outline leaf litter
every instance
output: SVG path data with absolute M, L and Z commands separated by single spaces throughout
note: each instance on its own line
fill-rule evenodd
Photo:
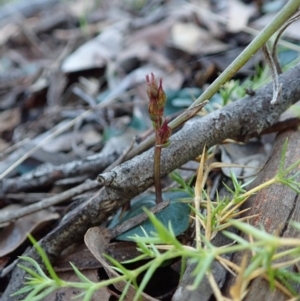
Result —
M 262 29 L 271 13 L 260 14 L 269 7 L 259 7 L 258 2 L 246 3 L 238 0 L 224 1 L 215 4 L 199 6 L 196 2 L 174 1 L 89 1 L 79 0 L 73 3 L 52 1 L 52 6 L 40 4 L 38 9 L 16 4 L 16 9 L 8 13 L 0 27 L 0 97 L 1 149 L 7 150 L 0 163 L 0 170 L 2 174 L 1 208 L 0 215 L 4 216 L 3 211 L 17 205 L 10 213 L 25 205 L 31 193 L 59 195 L 80 181 L 94 179 L 119 157 L 130 144 L 138 144 L 150 134 L 151 123 L 148 117 L 145 84 L 145 75 L 153 72 L 158 78 L 162 78 L 168 98 L 166 110 L 171 117 L 184 110 L 219 73 L 226 68 L 253 37 L 244 29 L 248 26 Z M 27 246 L 26 235 L 32 233 L 42 237 L 52 228 L 57 226 L 56 220 L 65 216 L 77 197 L 85 196 L 80 189 L 47 209 L 11 220 L 1 225 L 0 255 L 4 266 L 13 262 L 23 251 L 17 251 Z M 235 176 L 249 177 L 261 167 L 268 156 L 265 136 L 264 139 L 257 138 L 252 145 L 224 144 L 215 156 L 224 163 L 244 165 Z M 109 277 L 118 275 L 109 266 L 103 256 L 109 241 L 102 244 L 102 235 L 99 228 L 92 228 L 86 234 L 85 241 L 91 253 L 83 247 L 88 256 L 94 255 L 88 277 L 94 281 L 98 281 L 99 262 L 106 270 Z M 258 54 L 237 74 L 238 79 L 256 73 L 257 64 L 262 64 L 262 55 Z M 113 241 L 116 247 L 111 249 L 110 256 L 125 259 L 127 250 L 121 242 Z M 296 21 L 285 33 L 287 37 L 299 40 Z M 67 288 L 54 294 L 66 300 L 77 292 Z M 111 292 L 106 289 L 93 298 L 99 300 L 110 300 Z M 207 184 L 208 188 L 220 181 L 220 174 L 213 174 Z M 165 300 L 170 300 L 178 282 L 164 295 L 159 296 Z M 217 95 L 216 106 L 206 106 L 208 112 L 216 109 L 220 103 L 220 95 Z M 86 259 L 78 257 L 75 265 L 84 268 Z M 222 167 L 223 174 L 229 177 L 234 168 Z M 218 14 L 228 20 L 226 27 L 218 19 Z M 144 300 L 157 300 L 144 293 Z M 131 288 L 131 295 L 126 300 L 132 300 L 135 291 Z M 32 201 L 38 205 L 43 199 L 36 198 Z M 187 242 L 193 244 L 192 236 L 187 235 Z M 68 273 L 67 279 L 74 279 L 74 273 Z M 154 295 L 156 282 L 149 293 Z M 246 165 L 251 166 L 253 173 L 247 171 Z M 91 184 L 90 191 L 95 191 L 96 186 Z M 211 15 L 205 13 L 206 8 L 210 10 Z M 178 169 L 179 174 L 186 173 Z M 123 287 L 116 287 L 121 292 Z

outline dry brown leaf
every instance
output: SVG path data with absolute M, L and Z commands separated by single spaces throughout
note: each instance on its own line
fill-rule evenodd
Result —
M 178 22 L 172 27 L 171 36 L 172 42 L 174 46 L 190 54 L 207 54 L 220 52 L 224 51 L 228 49 L 228 45 L 225 44 L 213 38 L 211 34 L 207 31 L 201 28 L 193 23 L 188 23 Z
M 19 34 L 20 33 L 20 29 L 18 25 L 17 24 L 9 23 L 7 24 L 6 24 L 0 28 L 0 45 L 3 46 L 10 38 Z
M 12 252 L 24 242 L 27 238 L 28 233 L 32 233 L 37 230 L 50 221 L 59 218 L 59 214 L 55 213 L 52 213 L 48 210 L 41 210 L 41 211 L 31 214 L 19 219 L 15 222 L 13 222 L 1 230 L 0 243 L 0 258 Z
M 168 19 L 166 19 L 166 20 L 154 25 L 148 26 L 145 28 L 138 30 L 134 33 L 129 36 L 126 43 L 128 45 L 134 45 L 135 43 L 146 42 L 148 46 L 149 45 L 154 46 L 158 48 L 160 48 L 166 45 L 170 32 L 171 27 L 174 22 Z
M 11 204 L 7 206 L 6 206 L 0 210 L 0 215 L 3 216 L 7 216 L 12 212 L 17 210 L 23 207 L 22 205 L 16 204 Z M 0 224 L 0 228 L 3 228 L 9 225 L 11 223 L 7 222 L 9 223 Z
M 97 68 L 106 66 L 107 62 L 116 56 L 123 48 L 124 39 L 124 35 L 123 30 L 121 30 L 116 26 L 111 26 L 104 29 L 100 35 L 93 39 L 87 42 L 81 46 L 73 53 L 65 59 L 62 65 L 62 71 L 67 73 L 79 71 L 99 67 Z
M 56 262 L 55 265 L 55 271 L 62 272 L 69 271 L 73 271 L 73 269 L 70 264 L 71 261 L 80 271 L 84 270 L 93 269 L 103 267 L 86 246 L 86 245 L 82 243 L 83 244 L 72 246 L 72 253 L 61 256 L 60 257 Z
M 7 143 L 4 139 L 0 138 L 0 152 L 3 152 L 4 151 L 10 146 L 9 143 Z
M 84 239 L 85 243 L 94 256 L 98 259 L 105 269 L 109 277 L 112 278 L 120 275 L 114 270 L 111 267 L 103 257 L 103 255 L 109 243 L 110 237 L 109 231 L 106 229 L 98 227 L 94 227 L 89 229 L 85 235 Z M 136 293 L 134 287 L 130 286 L 128 291 L 126 295 L 126 301 L 132 301 Z M 158 301 L 158 300 L 142 292 L 141 300 L 146 301 Z M 118 291 L 122 292 L 126 284 L 125 282 L 121 282 L 114 285 Z
M 100 143 L 102 140 L 102 135 L 101 135 L 96 131 L 93 129 L 86 129 L 88 130 L 83 130 L 82 134 L 82 138 L 83 142 L 84 143 L 86 147 L 90 147 Z
M 2 271 L 8 263 L 9 263 L 10 259 L 9 257 L 2 257 L 4 258 L 0 258 L 0 275 Z
M 15 129 L 19 124 L 21 121 L 21 113 L 20 108 L 17 107 L 12 109 L 7 109 L 4 111 L 0 113 L 0 133 L 1 137 L 3 133 L 5 131 L 11 131 Z
M 248 23 L 250 17 L 254 15 L 257 9 L 256 8 L 254 4 L 244 4 L 242 1 L 238 0 L 228 0 L 227 3 L 228 7 L 226 11 L 226 17 L 228 18 L 227 29 L 229 32 L 236 33 L 242 31 L 244 28 Z
M 230 173 L 234 173 L 238 178 L 239 176 L 246 177 L 244 181 L 249 181 L 251 176 L 255 175 L 258 171 L 264 164 L 267 158 L 267 154 L 263 147 L 261 143 L 252 142 L 245 145 L 240 145 L 232 143 L 220 146 L 221 154 L 221 159 L 222 163 L 231 164 L 235 164 L 242 165 L 239 167 L 221 167 L 222 171 L 226 176 L 230 177 Z
M 136 245 L 134 242 L 124 241 L 119 241 L 114 243 L 110 243 L 108 248 L 106 252 L 107 254 L 108 255 L 112 257 L 116 260 L 120 262 L 126 261 L 134 258 L 140 255 L 140 253 L 137 249 Z

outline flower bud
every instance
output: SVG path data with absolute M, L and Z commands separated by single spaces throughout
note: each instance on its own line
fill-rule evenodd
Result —
M 165 107 L 166 101 L 166 95 L 162 87 L 162 79 L 160 79 L 160 84 L 157 92 L 157 96 L 158 108 L 161 109 Z
M 157 98 L 158 89 L 154 74 L 152 72 L 150 76 L 148 75 L 146 75 L 147 87 L 147 93 L 150 101 L 152 99 L 154 100 L 158 99 Z M 151 79 L 150 77 L 151 76 Z
M 150 117 L 150 119 L 154 122 L 158 122 L 159 120 L 159 126 L 160 126 L 164 112 L 164 108 L 166 101 L 166 95 L 162 87 L 162 79 L 160 79 L 160 83 L 158 87 L 155 77 L 153 73 L 149 74 L 151 75 L 146 75 L 147 87 L 147 93 L 149 100 L 148 110 Z
M 151 98 L 148 105 L 148 112 L 151 120 L 154 122 L 158 121 L 160 117 L 159 118 L 158 111 L 158 107 L 157 102 L 152 100 Z

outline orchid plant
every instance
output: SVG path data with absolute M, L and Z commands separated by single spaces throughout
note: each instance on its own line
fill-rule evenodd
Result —
M 162 192 L 160 178 L 160 169 L 161 149 L 169 145 L 169 138 L 171 135 L 171 129 L 168 125 L 167 119 L 164 118 L 164 109 L 166 102 L 166 95 L 162 87 L 162 79 L 159 80 L 159 86 L 153 73 L 149 74 L 151 75 L 146 75 L 147 87 L 147 92 L 149 100 L 148 109 L 149 115 L 152 122 L 155 133 L 155 139 L 154 162 L 154 180 L 156 196 L 156 202 L 157 204 L 162 202 Z

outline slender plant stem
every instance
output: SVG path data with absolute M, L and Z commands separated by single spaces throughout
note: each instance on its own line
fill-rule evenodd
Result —
M 297 10 L 300 5 L 300 0 L 289 0 L 286 4 L 274 18 L 260 33 L 228 67 L 223 71 L 220 75 L 204 92 L 188 109 L 190 109 L 195 106 L 204 101 L 211 98 L 221 87 L 224 83 L 231 79 L 241 68 L 271 37 L 275 33 Z M 126 157 L 126 161 L 127 160 L 139 154 L 147 149 L 153 145 L 154 141 L 154 136 L 151 136 L 131 151 L 130 151 Z M 183 116 L 185 116 L 185 112 L 168 124 L 172 130 L 182 123 Z
M 156 202 L 157 204 L 162 202 L 162 192 L 160 178 L 160 164 L 161 148 L 156 146 L 155 147 L 154 167 L 154 179 L 156 198 Z
M 250 190 L 246 192 L 240 196 L 242 199 L 247 198 L 263 189 L 268 187 L 272 185 L 277 183 L 278 181 L 277 177 L 275 177 L 271 179 Z
M 204 165 L 206 152 L 206 148 L 204 147 L 201 157 L 200 163 L 198 169 L 196 182 L 194 191 L 195 191 L 194 203 L 195 211 L 200 214 L 200 205 L 202 201 L 202 192 L 205 181 L 204 174 Z M 196 247 L 198 250 L 201 249 L 201 225 L 199 217 L 198 217 L 196 213 L 195 226 L 195 233 Z
M 156 143 L 154 151 L 154 180 L 156 199 L 156 204 L 158 204 L 162 202 L 162 193 L 160 175 L 160 168 L 161 152 L 160 141 L 157 131 L 156 133 Z
M 263 183 L 256 187 L 242 194 L 238 197 L 241 201 L 234 207 L 231 209 L 230 209 L 232 205 L 231 203 L 227 204 L 222 210 L 222 218 L 221 220 L 223 221 L 235 210 L 251 196 L 256 193 L 263 189 L 268 187 L 278 182 L 277 178 L 275 177 L 268 181 Z

